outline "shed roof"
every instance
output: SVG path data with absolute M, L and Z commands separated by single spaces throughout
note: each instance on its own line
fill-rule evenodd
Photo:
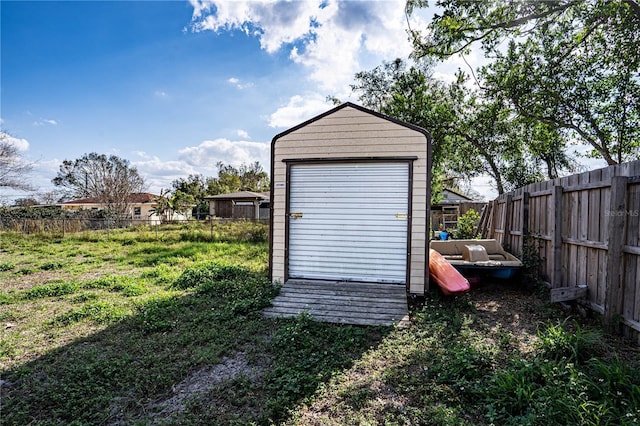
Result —
M 431 145 L 431 135 L 424 129 L 418 126 L 402 121 L 398 119 L 350 102 L 346 102 L 331 109 L 306 121 L 288 129 L 274 136 L 272 140 L 272 147 L 277 140 L 310 124 L 345 108 L 353 108 L 363 112 L 380 118 L 410 129 L 423 133 L 427 139 L 428 144 Z M 272 155 L 273 153 L 273 147 L 272 149 Z
M 263 192 L 257 193 L 259 192 L 245 191 L 241 191 L 237 192 L 203 197 L 206 199 L 248 199 L 267 200 L 270 198 L 270 194 L 267 192 Z

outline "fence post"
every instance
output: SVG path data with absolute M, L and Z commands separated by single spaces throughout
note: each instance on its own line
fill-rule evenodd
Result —
M 611 180 L 611 202 L 609 211 L 604 213 L 608 220 L 608 226 L 607 275 L 605 294 L 605 318 L 607 329 L 611 332 L 620 333 L 620 317 L 623 312 L 624 291 L 622 278 L 623 274 L 624 260 L 623 248 L 625 235 L 624 231 L 627 217 L 627 192 L 628 176 L 614 176 Z
M 524 253 L 525 248 L 528 242 L 529 234 L 529 223 L 530 201 L 530 193 L 525 191 L 522 195 L 522 241 L 522 245 L 520 248 L 520 253 Z
M 488 236 L 487 238 L 494 239 L 496 238 L 495 234 L 496 224 L 498 213 L 498 203 L 497 199 L 496 199 L 492 201 L 491 206 L 492 204 L 491 211 L 491 220 L 489 225 L 489 229 Z
M 552 232 L 551 248 L 552 276 L 550 277 L 551 281 L 551 288 L 562 287 L 562 234 L 563 230 L 562 225 L 563 203 L 563 187 L 559 185 L 555 185 L 552 190 L 553 219 L 551 232 Z
M 511 246 L 511 221 L 512 199 L 512 195 L 508 194 L 505 199 L 505 209 L 503 229 L 503 239 L 502 244 L 504 248 L 508 251 L 513 251 L 513 248 Z

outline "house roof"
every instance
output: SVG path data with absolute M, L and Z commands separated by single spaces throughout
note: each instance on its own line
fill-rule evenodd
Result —
M 135 194 L 130 194 L 127 200 L 130 203 L 135 204 L 139 204 L 150 203 L 155 202 L 158 196 L 150 193 L 133 193 Z M 99 197 L 92 197 L 94 198 L 89 198 L 72 200 L 61 203 L 63 205 L 88 204 L 103 204 Z
M 237 192 L 203 197 L 206 199 L 210 199 L 214 200 L 219 199 L 250 199 L 267 200 L 270 198 L 270 194 L 267 192 L 261 192 L 261 193 L 249 191 L 241 191 Z
M 445 189 L 444 187 L 443 192 L 448 192 L 453 194 L 457 196 L 458 197 L 471 201 L 473 200 L 473 198 L 453 190 L 446 188 Z

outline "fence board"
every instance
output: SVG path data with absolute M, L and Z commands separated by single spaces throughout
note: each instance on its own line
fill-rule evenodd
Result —
M 522 253 L 525 242 L 529 240 L 539 245 L 538 252 L 542 260 L 539 273 L 555 288 L 586 284 L 588 288 L 588 305 L 605 316 L 611 325 L 615 316 L 622 315 L 624 323 L 635 329 L 635 324 L 640 324 L 640 160 L 630 163 L 604 168 L 531 185 L 501 195 L 488 205 L 487 220 L 483 234 L 488 238 L 495 238 L 513 253 Z
M 636 287 L 635 300 L 635 306 L 634 310 L 633 319 L 635 321 L 640 321 L 640 292 Z M 636 254 L 635 258 L 636 262 L 636 279 L 638 278 L 637 277 L 640 273 L 640 256 Z

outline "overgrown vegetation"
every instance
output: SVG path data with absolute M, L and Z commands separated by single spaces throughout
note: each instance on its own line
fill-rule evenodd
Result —
M 317 323 L 305 314 L 293 319 L 263 319 L 261 312 L 278 290 L 266 278 L 267 244 L 246 242 L 254 224 L 232 224 L 215 239 L 181 236 L 186 230 L 164 229 L 160 235 L 144 230 L 61 238 L 1 234 L 0 267 L 0 316 L 4 329 L 0 346 L 2 373 L 1 424 L 194 424 L 440 424 L 444 425 L 521 424 L 637 424 L 640 411 L 640 377 L 635 353 L 606 338 L 596 326 L 573 321 L 528 290 L 485 284 L 462 298 L 450 300 L 432 292 L 423 306 L 415 310 L 410 328 L 366 327 Z
M 470 209 L 458 218 L 457 224 L 453 234 L 453 239 L 473 239 L 478 238 L 477 230 L 478 224 L 480 220 L 480 214 L 473 209 Z

